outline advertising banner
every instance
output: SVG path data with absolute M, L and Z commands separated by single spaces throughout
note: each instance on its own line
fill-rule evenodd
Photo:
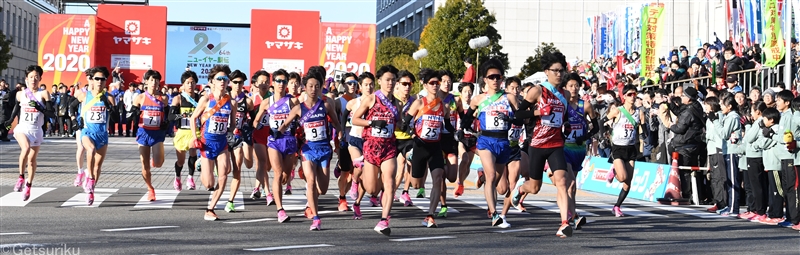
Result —
M 376 24 L 328 23 L 326 22 L 321 24 L 321 34 L 322 42 L 320 49 L 319 64 L 326 68 L 328 76 L 335 76 L 335 71 L 352 72 L 358 74 L 366 71 L 371 72 L 375 71 Z
M 110 70 L 119 65 L 125 82 L 141 82 L 142 76 L 147 70 L 152 69 L 159 71 L 165 77 L 165 72 L 167 7 L 163 6 L 101 5 L 98 6 L 97 47 L 95 54 L 96 65 L 107 66 Z
M 642 41 L 641 45 L 642 49 L 641 56 L 641 77 L 648 77 L 654 80 L 659 80 L 653 72 L 658 66 L 659 62 L 657 61 L 658 57 L 657 52 L 661 45 L 662 40 L 661 39 L 663 32 L 663 27 L 664 19 L 660 17 L 664 8 L 664 4 L 658 4 L 654 3 L 646 6 L 642 9 L 641 40 Z
M 765 34 L 766 38 L 765 45 L 763 46 L 766 57 L 764 64 L 769 67 L 775 67 L 783 57 L 785 52 L 784 38 L 783 37 L 781 23 L 777 7 L 776 0 L 766 0 L 765 7 Z
M 310 66 L 317 65 L 319 61 L 319 46 L 320 16 L 318 11 L 267 10 L 261 10 L 253 9 L 251 13 L 250 48 L 250 70 L 254 71 L 263 69 L 269 72 L 282 68 L 290 72 L 304 73 Z
M 180 84 L 180 76 L 188 67 L 198 75 L 199 83 L 206 83 L 208 79 L 208 73 L 214 65 L 221 64 L 229 65 L 233 71 L 237 69 L 250 76 L 250 29 L 245 27 L 189 26 L 177 26 L 169 25 L 167 29 L 167 42 L 166 75 L 164 79 L 167 84 Z
M 83 71 L 93 66 L 93 53 L 95 49 L 95 32 L 96 16 L 85 15 L 40 14 L 37 63 L 45 70 L 40 83 L 49 85 L 63 83 L 68 86 L 80 82 L 85 83 Z

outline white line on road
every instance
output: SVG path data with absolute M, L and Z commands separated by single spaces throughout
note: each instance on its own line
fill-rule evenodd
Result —
M 241 211 L 245 209 L 245 207 L 243 197 L 243 193 L 241 192 L 237 192 L 233 202 L 234 202 L 234 209 L 237 211 Z M 229 196 L 230 198 L 230 193 L 229 191 L 225 191 L 218 202 L 216 203 L 215 208 L 217 210 L 224 210 L 227 203 Z M 209 203 L 213 198 L 213 193 L 209 195 Z
M 223 223 L 232 224 L 247 223 L 258 222 L 267 221 L 271 221 L 278 220 L 275 218 L 265 218 L 263 219 L 257 219 L 249 220 L 237 221 L 225 222 Z
M 118 189 L 107 189 L 97 188 L 94 190 L 95 198 L 92 206 L 86 206 L 86 198 L 87 194 L 83 193 L 77 194 L 61 205 L 61 207 L 98 207 L 105 200 L 118 191 Z
M 9 232 L 7 233 L 0 233 L 0 236 L 9 235 L 29 235 L 33 233 L 29 232 Z
M 130 231 L 143 230 L 158 229 L 173 228 L 177 228 L 180 226 L 150 226 L 146 227 L 138 227 L 128 228 L 108 229 L 102 229 L 101 231 L 107 232 L 111 232 Z
M 335 245 L 325 244 L 315 244 L 313 245 L 304 245 L 282 246 L 270 247 L 243 249 L 246 251 L 271 251 L 280 250 L 293 249 L 312 248 L 327 247 L 331 247 Z
M 433 237 L 428 237 L 408 238 L 404 238 L 394 239 L 390 239 L 390 241 L 400 242 L 413 241 L 431 240 L 438 239 L 452 239 L 457 237 L 451 236 L 435 236 Z
M 179 191 L 171 190 L 155 190 L 156 200 L 154 201 L 149 201 L 147 192 L 142 196 L 137 204 L 133 208 L 164 208 L 168 209 L 172 207 L 173 204 L 179 193 Z
M 1 197 L 0 198 L 0 206 L 4 206 L 23 207 L 35 199 L 43 195 L 48 192 L 56 189 L 54 188 L 47 188 L 31 187 L 31 195 L 27 201 L 23 201 L 23 192 L 12 192 Z
M 539 228 L 524 228 L 522 229 L 517 229 L 507 230 L 493 231 L 496 233 L 511 233 L 515 232 L 532 231 L 536 231 L 541 229 Z
M 667 215 L 663 215 L 650 213 L 643 211 L 631 208 L 627 207 L 629 208 L 625 208 L 625 210 L 624 214 L 626 215 L 630 215 L 636 217 L 668 217 Z M 604 209 L 611 212 L 614 206 L 610 204 L 599 203 L 595 202 L 584 202 L 580 204 L 587 205 L 593 207 Z
M 541 208 L 548 211 L 557 213 L 561 212 L 558 206 L 555 202 L 543 201 L 524 201 L 523 203 L 527 205 L 530 205 Z M 598 216 L 598 215 L 590 212 L 579 209 L 577 209 L 577 211 L 580 215 L 585 216 Z
M 661 206 L 651 202 L 646 202 L 631 200 L 627 202 L 630 203 L 656 208 L 662 210 L 669 211 L 677 213 L 689 215 L 701 218 L 728 218 L 728 217 L 706 212 L 704 211 L 700 211 L 683 207 L 671 206 Z

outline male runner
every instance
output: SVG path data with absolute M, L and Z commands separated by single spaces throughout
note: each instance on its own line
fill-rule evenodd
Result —
M 252 122 L 254 114 L 253 111 L 253 102 L 244 94 L 243 87 L 248 76 L 239 70 L 235 70 L 230 74 L 231 86 L 231 90 L 230 95 L 235 95 L 233 98 L 237 110 L 235 126 L 233 129 L 233 136 L 228 139 L 229 150 L 231 150 L 231 154 L 233 178 L 231 182 L 231 188 L 228 201 L 225 208 L 225 212 L 235 212 L 235 205 L 233 202 L 241 182 L 241 168 L 243 163 L 251 162 L 247 168 L 252 168 L 252 136 L 253 126 Z
M 163 145 L 166 135 L 166 131 L 169 127 L 169 121 L 165 118 L 169 107 L 167 97 L 161 93 L 160 84 L 162 76 L 157 70 L 149 70 L 144 74 L 145 86 L 145 92 L 137 96 L 132 103 L 133 105 L 132 110 L 134 118 L 140 118 L 136 140 L 139 145 L 139 151 L 143 178 L 148 189 L 148 201 L 155 201 L 156 198 L 151 176 L 151 167 L 159 168 L 163 165 L 164 159 L 164 150 Z
M 581 229 L 582 225 L 586 224 L 586 218 L 579 215 L 576 211 L 575 205 L 577 185 L 577 177 L 582 169 L 582 165 L 587 153 L 587 146 L 583 143 L 590 140 L 593 135 L 599 131 L 599 127 L 596 114 L 592 106 L 580 99 L 579 91 L 582 86 L 583 80 L 577 73 L 569 73 L 562 82 L 562 87 L 569 95 L 568 99 L 567 116 L 571 131 L 567 136 L 565 140 L 564 152 L 567 163 L 568 170 L 574 173 L 574 178 L 569 187 L 569 192 L 572 204 L 573 226 L 575 230 Z M 588 128 L 591 123 L 591 129 Z M 587 121 L 588 118 L 591 122 Z
M 196 187 L 193 177 L 195 169 L 195 165 L 198 159 L 196 149 L 191 147 L 192 140 L 196 135 L 191 133 L 191 126 L 197 124 L 190 121 L 190 117 L 197 106 L 199 96 L 194 91 L 198 79 L 196 73 L 192 71 L 185 71 L 181 77 L 181 94 L 173 99 L 170 110 L 169 121 L 178 123 L 178 129 L 173 140 L 173 145 L 176 151 L 177 160 L 174 165 L 175 169 L 175 175 L 174 188 L 178 191 L 182 191 L 181 174 L 182 170 L 186 161 L 187 150 L 189 154 L 188 163 L 188 168 L 189 172 L 186 181 L 187 189 L 194 190 Z
M 349 134 L 352 129 L 352 123 L 348 120 L 350 119 L 349 112 L 346 108 L 348 102 L 356 98 L 359 88 L 357 77 L 354 73 L 349 72 L 344 74 L 343 82 L 346 86 L 345 93 L 340 96 L 335 102 L 336 112 L 339 113 L 339 123 L 344 123 L 344 129 L 339 132 L 345 135 L 340 142 L 340 150 L 341 156 L 339 159 L 337 167 L 334 171 L 334 175 L 338 178 L 339 196 L 338 209 L 340 212 L 349 211 L 349 206 L 345 196 L 350 185 L 350 179 L 353 168 L 353 161 L 350 155 L 348 141 Z
M 91 206 L 94 201 L 94 188 L 99 178 L 102 166 L 108 147 L 108 133 L 106 128 L 108 123 L 109 113 L 113 108 L 113 97 L 107 93 L 104 87 L 109 73 L 105 67 L 97 67 L 86 70 L 87 82 L 90 88 L 88 92 L 77 97 L 75 100 L 81 103 L 81 117 L 77 120 L 79 128 L 81 129 L 80 138 L 87 154 L 88 177 L 86 183 L 87 205 Z
M 364 127 L 353 125 L 352 126 L 348 136 L 348 149 L 354 168 L 352 178 L 352 183 L 350 193 L 351 198 L 355 200 L 352 208 L 354 213 L 354 219 L 362 219 L 362 215 L 360 209 L 360 204 L 365 194 L 365 189 L 359 185 L 362 172 L 363 162 L 363 133 Z M 364 98 L 370 95 L 374 92 L 375 76 L 369 72 L 364 72 L 359 77 L 361 96 L 349 101 L 346 106 L 345 115 L 349 117 L 349 121 L 351 124 L 355 109 L 359 108 Z
M 609 109 L 608 116 L 600 120 L 607 126 L 611 126 L 612 132 L 611 136 L 612 148 L 611 158 L 609 159 L 613 164 L 613 171 L 608 171 L 607 180 L 611 183 L 615 177 L 619 182 L 623 183 L 622 189 L 612 210 L 616 217 L 623 217 L 620 207 L 629 192 L 634 173 L 634 163 L 640 154 L 637 144 L 642 144 L 639 138 L 641 123 L 644 123 L 644 117 L 634 105 L 637 95 L 637 87 L 630 85 L 623 87 L 623 106 Z
M 275 202 L 269 184 L 269 177 L 268 173 L 271 167 L 269 157 L 267 152 L 267 148 L 269 133 L 269 128 L 261 128 L 269 125 L 269 120 L 267 115 L 262 115 L 261 119 L 254 119 L 259 122 L 253 124 L 256 128 L 253 132 L 254 150 L 256 162 L 256 181 L 255 186 L 250 196 L 252 200 L 259 199 L 262 195 L 262 185 L 268 207 Z M 253 88 L 258 88 L 251 99 L 254 104 L 253 109 L 261 109 L 262 104 L 268 104 L 268 101 L 271 96 L 268 88 L 271 74 L 263 70 L 258 70 L 251 79 L 255 82 Z

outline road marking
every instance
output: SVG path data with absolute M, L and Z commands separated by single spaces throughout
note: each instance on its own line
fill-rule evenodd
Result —
M 118 191 L 118 189 L 112 189 L 96 188 L 94 191 L 95 196 L 95 200 L 91 206 L 86 206 L 86 199 L 87 193 L 81 193 L 77 194 L 61 205 L 61 207 L 98 207 L 105 200 Z
M 433 237 L 428 237 L 408 238 L 404 238 L 394 239 L 390 239 L 390 241 L 400 242 L 413 241 L 429 240 L 440 239 L 453 239 L 457 237 L 451 236 L 435 236 Z
M 107 232 L 111 232 L 130 231 L 142 230 L 159 229 L 173 228 L 177 228 L 180 226 L 150 226 L 146 227 L 138 227 L 128 228 L 108 229 L 102 229 L 101 231 Z
M 269 247 L 259 248 L 255 248 L 243 249 L 246 251 L 272 251 L 279 250 L 294 249 L 311 248 L 328 247 L 332 247 L 335 245 L 325 244 L 316 244 L 312 245 L 303 245 L 283 246 Z
M 535 206 L 551 212 L 560 213 L 560 210 L 558 206 L 555 202 L 541 201 L 523 201 L 524 204 Z M 580 215 L 585 216 L 599 216 L 599 215 L 583 210 L 577 209 L 577 211 Z
M 350 211 L 340 212 L 337 210 L 338 211 L 330 210 L 325 210 L 323 211 L 318 211 L 317 214 L 320 215 L 326 214 L 339 213 L 343 213 L 352 212 Z M 304 211 L 303 213 L 299 213 L 295 216 L 305 216 L 305 215 Z
M 9 235 L 29 235 L 33 233 L 29 232 L 9 232 L 7 233 L 0 233 L 0 236 Z
M 284 211 L 301 211 L 305 210 L 306 206 L 306 202 L 307 200 L 305 195 L 288 195 L 282 197 L 283 207 Z
M 629 203 L 656 208 L 662 210 L 674 212 L 693 216 L 701 218 L 730 218 L 728 217 L 719 215 L 712 213 L 707 213 L 709 212 L 695 210 L 683 207 L 671 206 L 663 206 L 657 205 L 653 203 L 647 202 L 642 202 L 634 200 L 630 200 Z
M 413 205 L 423 211 L 428 211 L 430 203 L 430 200 L 426 198 L 411 198 Z M 459 211 L 454 208 L 448 206 L 447 211 L 449 213 L 460 213 Z M 441 209 L 441 205 L 437 205 L 436 212 L 439 212 Z M 455 199 L 458 200 L 460 199 Z
M 515 232 L 532 231 L 536 231 L 541 229 L 539 228 L 524 228 L 522 229 L 517 229 L 507 230 L 493 231 L 496 233 L 511 233 Z
M 147 193 L 145 193 L 139 201 L 133 208 L 164 208 L 168 209 L 172 207 L 173 204 L 179 193 L 179 191 L 171 190 L 155 190 L 156 197 L 156 201 L 149 201 Z
M 225 191 L 220 198 L 220 200 L 216 203 L 215 208 L 215 210 L 224 210 L 231 192 Z M 244 200 L 243 199 L 243 195 L 241 191 L 240 191 L 236 193 L 236 197 L 234 199 L 235 210 L 237 211 L 244 210 L 245 208 Z M 209 195 L 209 202 L 211 201 L 213 197 L 213 193 Z
M 62 139 L 44 139 L 43 143 L 64 144 L 74 144 L 76 143 L 74 138 L 64 138 Z M 138 145 L 138 143 L 134 141 L 129 142 L 123 141 L 109 141 L 108 144 L 115 145 Z M 170 142 L 163 142 L 164 146 L 170 146 L 174 144 Z
M 461 201 L 475 206 L 481 208 L 485 210 L 488 210 L 488 206 L 484 198 L 467 198 L 463 197 L 458 199 L 456 199 Z M 498 199 L 496 205 L 496 210 L 497 212 L 501 212 L 503 207 L 503 200 Z M 515 210 L 512 206 L 508 212 L 508 214 L 526 214 L 526 213 Z M 448 210 L 449 212 L 449 207 Z
M 275 218 L 264 218 L 262 219 L 245 220 L 241 221 L 232 221 L 230 222 L 226 221 L 222 223 L 232 224 L 247 223 L 258 222 L 267 221 L 271 221 L 278 220 Z
M 55 189 L 56 188 L 48 188 L 32 187 L 30 192 L 31 194 L 27 201 L 23 201 L 23 192 L 12 192 L 1 197 L 0 198 L 0 206 L 23 207 L 35 199 Z
M 635 209 L 631 208 L 626 208 L 624 213 L 626 216 L 629 215 L 636 217 L 669 217 L 666 215 L 654 214 Z M 604 209 L 609 211 L 613 211 L 612 210 L 614 206 L 613 205 L 595 202 L 583 202 L 582 205 L 587 205 L 593 207 Z

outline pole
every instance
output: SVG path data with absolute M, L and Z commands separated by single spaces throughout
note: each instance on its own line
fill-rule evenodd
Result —
M 476 79 L 475 80 L 475 85 L 479 84 L 478 83 L 479 75 L 479 71 L 477 67 L 480 65 L 478 65 L 479 61 L 479 50 L 481 49 L 476 49 L 476 54 L 475 65 L 473 65 L 473 67 L 475 70 Z
M 784 7 L 783 14 L 785 18 L 783 28 L 785 44 L 784 65 L 784 83 L 786 87 L 791 88 L 792 84 L 791 61 L 792 61 L 791 48 L 792 31 L 791 22 L 791 7 L 792 1 L 784 1 Z

